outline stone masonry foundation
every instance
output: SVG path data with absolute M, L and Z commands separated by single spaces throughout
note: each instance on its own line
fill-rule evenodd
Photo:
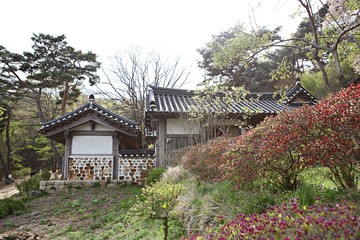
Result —
M 68 180 L 112 180 L 113 156 L 95 156 L 87 157 L 78 156 L 74 157 L 69 157 L 69 176 Z

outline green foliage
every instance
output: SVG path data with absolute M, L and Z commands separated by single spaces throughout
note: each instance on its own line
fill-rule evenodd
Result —
M 212 37 L 211 41 L 206 43 L 206 47 L 198 49 L 203 58 L 201 62 L 199 62 L 199 66 L 207 71 L 207 75 L 216 83 L 225 84 L 232 86 L 245 86 L 246 90 L 257 91 L 268 91 L 272 90 L 274 83 L 270 77 L 270 71 L 276 66 L 276 62 L 280 61 L 285 56 L 277 56 L 273 53 L 272 59 L 277 58 L 277 60 L 271 61 L 263 61 L 263 56 L 256 56 L 257 48 L 272 40 L 278 39 L 280 28 L 270 30 L 264 27 L 257 28 L 258 31 L 248 32 L 243 25 L 239 24 Z
M 51 175 L 50 171 L 46 170 L 43 170 L 41 171 L 28 179 L 24 180 L 18 184 L 16 184 L 16 187 L 19 191 L 21 195 L 29 195 L 32 190 L 38 190 L 40 187 L 40 181 L 46 181 L 50 179 Z
M 300 187 L 296 190 L 295 195 L 299 195 L 298 196 L 300 200 L 300 205 L 303 206 L 310 206 L 314 204 L 319 193 L 319 187 L 317 186 L 303 183 Z
M 20 168 L 22 169 L 13 172 L 13 176 L 16 178 L 24 178 L 26 176 L 30 175 L 31 171 L 31 169 L 29 168 L 24 167 L 26 168 Z
M 6 198 L 4 199 L 0 199 L 0 219 L 10 214 L 21 214 L 25 209 L 25 204 L 23 200 L 19 198 Z
M 166 170 L 166 168 L 164 167 L 153 167 L 155 168 L 151 168 L 147 173 L 147 175 L 145 179 L 147 185 L 157 182 L 158 181 L 159 181 L 162 176 Z
M 5 226 L 8 227 L 15 227 L 15 223 L 12 221 L 6 221 Z
M 136 214 L 137 216 L 144 217 L 150 219 L 163 220 L 164 240 L 166 240 L 168 236 L 169 226 L 169 221 L 176 215 L 174 211 L 175 207 L 178 203 L 178 198 L 184 189 L 183 185 L 179 184 L 175 184 L 163 182 L 157 182 L 152 185 L 142 189 L 142 195 L 143 199 L 139 198 L 138 199 L 135 205 L 131 208 L 131 212 Z
M 177 199 L 181 193 L 185 188 L 180 184 L 175 184 L 163 182 L 157 182 L 152 185 L 142 189 L 142 197 L 145 199 L 138 199 L 137 203 L 130 209 L 138 215 L 146 217 L 152 219 L 169 219 L 172 215 L 175 207 L 178 201 Z

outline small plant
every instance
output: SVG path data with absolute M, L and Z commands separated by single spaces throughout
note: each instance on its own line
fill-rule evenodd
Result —
M 50 179 L 51 175 L 51 173 L 50 172 L 46 170 L 43 170 L 38 173 L 26 180 L 25 180 L 18 184 L 16 184 L 16 187 L 19 191 L 21 195 L 25 195 L 29 196 L 30 192 L 33 190 L 39 190 L 40 186 L 40 181 L 46 181 Z
M 5 222 L 5 226 L 10 228 L 11 226 L 11 228 L 14 227 L 15 227 L 15 223 L 13 221 L 9 220 Z
M 96 181 L 98 182 L 94 182 L 93 187 L 96 188 L 100 188 L 101 186 L 100 182 Z
M 91 203 L 93 203 L 91 204 L 95 206 L 99 205 L 100 202 L 99 199 L 93 199 Z
M 80 200 L 78 199 L 74 200 L 71 202 L 71 207 L 74 208 L 75 208 L 81 205 Z
M 315 185 L 306 184 L 302 184 L 295 192 L 298 196 L 299 197 L 301 206 L 309 206 L 314 204 L 316 200 L 317 194 L 319 194 L 321 189 L 320 188 L 315 186 Z
M 15 240 L 19 239 L 18 235 L 16 234 L 11 234 L 5 239 L 10 240 Z
M 174 209 L 178 202 L 178 198 L 184 189 L 184 187 L 180 184 L 174 184 L 163 182 L 157 182 L 152 185 L 143 189 L 142 190 L 142 197 L 145 199 L 143 200 L 139 198 L 134 206 L 129 210 L 138 216 L 156 220 L 163 220 L 164 240 L 168 238 L 169 225 L 169 221 L 174 217 Z
M 40 220 L 40 224 L 43 225 L 47 225 L 48 224 L 48 220 L 44 218 L 41 218 Z
M 23 168 L 14 172 L 13 171 L 13 176 L 16 178 L 24 178 L 26 176 L 30 175 L 31 171 L 31 169 L 29 168 L 25 168 L 27 167 Z
M 25 205 L 23 200 L 18 198 L 6 198 L 0 200 L 0 219 L 6 216 L 14 213 L 18 213 L 25 210 Z
M 146 180 L 145 180 L 148 185 L 160 180 L 160 179 L 164 173 L 165 173 L 166 169 L 165 167 L 154 167 L 149 170 L 147 174 Z

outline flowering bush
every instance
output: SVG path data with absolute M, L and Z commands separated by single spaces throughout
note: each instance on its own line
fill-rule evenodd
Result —
M 238 137 L 234 140 L 238 145 L 231 154 L 227 154 L 228 158 L 227 164 L 231 164 L 226 167 L 227 173 L 226 177 L 232 178 L 242 184 L 258 179 L 263 179 L 267 181 L 277 188 L 283 190 L 295 190 L 299 184 L 299 175 L 305 168 L 305 164 L 304 160 L 300 154 L 300 147 L 304 142 L 303 135 L 298 133 L 302 131 L 300 127 L 289 122 L 289 119 L 296 117 L 296 111 L 281 112 L 277 117 L 270 117 L 266 119 L 260 124 L 246 134 Z
M 182 159 L 182 165 L 186 168 L 195 173 L 202 180 L 208 181 L 217 180 L 221 178 L 225 170 L 222 166 L 226 160 L 226 154 L 231 148 L 233 142 L 231 137 L 219 137 L 210 141 L 206 144 L 198 145 L 194 146 L 186 153 Z
M 298 186 L 300 173 L 308 167 L 314 167 L 321 166 L 329 168 L 331 173 L 330 179 L 341 188 L 348 189 L 357 189 L 359 174 L 360 146 L 360 85 L 356 86 L 352 85 L 348 88 L 323 100 L 318 104 L 313 106 L 307 105 L 295 110 L 280 113 L 275 117 L 269 117 L 247 134 L 236 138 L 237 147 L 233 150 L 231 154 L 227 153 L 223 155 L 226 170 L 226 178 L 232 178 L 242 183 L 256 179 L 265 179 L 278 188 L 284 190 L 294 190 Z
M 306 117 L 301 123 L 297 119 L 298 125 L 302 124 L 305 128 L 303 136 L 306 138 L 306 143 L 303 147 L 301 153 L 307 160 L 307 164 L 321 165 L 330 169 L 332 173 L 331 180 L 340 187 L 346 189 L 357 189 L 359 178 L 360 148 L 360 84 L 356 86 L 352 85 L 346 89 L 323 100 L 317 105 L 300 109 L 300 110 Z
M 359 177 L 360 149 L 360 86 L 353 85 L 348 88 L 323 100 L 319 104 L 311 106 L 307 105 L 291 111 L 280 112 L 276 117 L 272 116 L 267 118 L 255 128 L 243 135 L 233 138 L 220 137 L 206 144 L 194 147 L 184 156 L 183 165 L 198 174 L 201 180 L 230 179 L 242 184 L 259 180 L 269 182 L 279 190 L 295 190 L 299 185 L 299 179 L 301 174 L 306 168 L 322 166 L 330 170 L 329 178 L 342 189 L 357 189 Z
M 232 221 L 223 224 L 223 217 L 218 217 L 216 221 L 213 225 L 209 225 L 205 233 L 192 236 L 188 239 L 194 240 L 207 239 L 288 239 L 358 239 L 360 236 L 360 228 L 359 207 L 351 203 L 345 202 L 332 207 L 325 205 L 317 204 L 307 207 L 301 207 L 297 199 L 292 199 L 290 203 L 286 203 L 269 208 L 265 213 L 248 215 L 244 214 L 240 214 Z

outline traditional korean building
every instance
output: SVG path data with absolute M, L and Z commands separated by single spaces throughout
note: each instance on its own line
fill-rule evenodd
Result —
M 182 89 L 164 88 L 150 85 L 146 103 L 146 122 L 148 130 L 147 137 L 155 143 L 157 164 L 162 165 L 170 165 L 182 154 L 181 150 L 195 143 L 200 137 L 206 141 L 222 134 L 215 131 L 218 129 L 219 119 L 214 119 L 208 118 L 195 120 L 189 117 L 193 108 L 201 108 L 203 104 L 195 98 L 195 92 Z M 220 124 L 228 125 L 228 131 L 232 136 L 243 134 L 250 126 L 254 127 L 268 116 L 277 114 L 281 111 L 289 110 L 307 104 L 313 104 L 317 101 L 311 94 L 302 87 L 299 80 L 287 90 L 284 99 L 278 94 L 271 92 L 252 92 L 248 94 L 244 100 L 235 103 L 231 103 L 221 100 L 209 99 L 206 105 L 208 113 L 217 112 L 220 106 L 226 113 Z
M 142 173 L 147 169 L 155 165 L 154 151 L 141 149 L 141 132 L 137 123 L 108 110 L 95 101 L 92 94 L 87 103 L 75 110 L 65 115 L 47 122 L 43 123 L 39 131 L 48 138 L 65 145 L 65 154 L 62 166 L 62 178 L 65 180 L 107 180 L 130 181 L 135 182 L 140 181 Z
M 189 114 L 194 107 L 202 107 L 196 98 L 194 91 L 181 89 L 165 88 L 153 86 L 149 86 L 146 102 L 146 134 L 147 140 L 155 145 L 155 149 L 142 149 L 141 136 L 142 132 L 137 123 L 108 110 L 97 103 L 92 95 L 87 103 L 73 111 L 53 120 L 43 123 L 39 131 L 48 138 L 65 145 L 65 154 L 62 166 L 62 180 L 109 180 L 138 182 L 143 180 L 143 173 L 148 169 L 156 165 L 168 166 L 173 164 L 189 146 L 206 141 L 222 134 L 217 131 L 220 123 L 216 118 L 193 119 Z M 209 113 L 218 111 L 219 106 L 226 114 L 221 120 L 221 124 L 225 124 L 229 133 L 233 136 L 243 134 L 249 127 L 253 127 L 260 123 L 265 117 L 277 114 L 281 111 L 287 111 L 305 104 L 316 104 L 316 99 L 300 85 L 300 80 L 289 88 L 284 99 L 280 95 L 269 92 L 253 92 L 248 94 L 244 100 L 230 103 L 217 99 L 216 103 L 209 99 L 206 106 Z

